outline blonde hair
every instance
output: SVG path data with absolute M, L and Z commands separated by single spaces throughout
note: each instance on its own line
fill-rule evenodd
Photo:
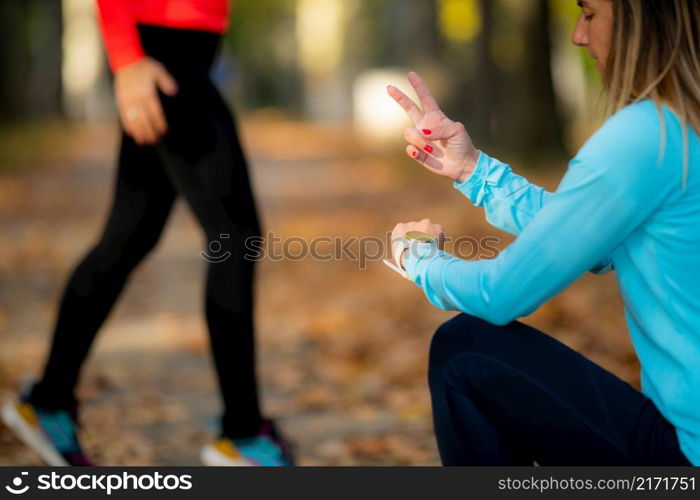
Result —
M 603 84 L 608 96 L 609 110 L 611 114 L 630 104 L 649 98 L 655 102 L 661 114 L 661 106 L 666 105 L 675 112 L 681 121 L 684 131 L 684 167 L 683 184 L 686 185 L 689 157 L 688 124 L 700 135 L 700 35 L 700 0 L 612 0 L 614 12 L 613 38 L 610 53 L 603 76 Z M 662 121 L 662 151 L 665 146 L 665 122 Z

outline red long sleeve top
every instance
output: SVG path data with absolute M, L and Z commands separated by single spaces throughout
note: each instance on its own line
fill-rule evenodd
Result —
M 101 30 L 111 69 L 115 71 L 138 61 L 145 56 L 136 27 L 138 23 L 185 29 L 194 29 L 219 33 L 223 33 L 228 26 L 229 0 L 97 0 Z

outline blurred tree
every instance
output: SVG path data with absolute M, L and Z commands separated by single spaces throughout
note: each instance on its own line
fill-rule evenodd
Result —
M 95 0 L 62 0 L 63 7 L 62 72 L 63 94 L 63 109 L 65 116 L 71 119 L 92 121 L 114 116 L 113 90 L 109 80 L 109 70 L 98 23 Z
M 473 114 L 473 122 L 469 125 L 477 136 L 481 135 L 484 144 L 489 145 L 496 141 L 496 132 L 494 128 L 496 117 L 494 113 L 500 92 L 499 82 L 502 76 L 499 72 L 494 60 L 492 47 L 493 37 L 493 21 L 494 5 L 492 0 L 479 0 L 479 11 L 482 17 L 481 30 L 476 42 L 476 63 L 477 67 L 471 87 L 474 92 L 471 99 Z
M 350 110 L 351 88 L 355 77 L 368 68 L 392 66 L 420 67 L 435 59 L 439 38 L 435 21 L 437 13 L 436 2 L 421 0 L 318 0 L 261 0 L 254 2 L 235 2 L 231 26 L 227 38 L 227 47 L 233 62 L 239 97 L 245 107 L 280 105 L 293 110 L 301 110 L 301 103 L 308 116 L 346 118 Z M 334 68 L 322 77 L 321 70 L 330 64 Z M 314 98 L 318 105 L 311 105 Z
M 552 57 L 552 39 L 550 35 L 550 13 L 548 0 L 531 0 L 530 9 L 523 12 L 522 40 L 522 60 L 512 78 L 506 82 L 506 99 L 502 101 L 499 115 L 500 137 L 515 152 L 528 156 L 559 155 L 564 154 L 562 125 L 557 106 L 557 98 L 554 87 L 551 61 Z
M 20 24 L 22 10 L 20 2 L 5 2 L 0 2 L 0 116 L 4 118 L 16 116 L 19 110 L 16 94 L 22 87 L 23 74 L 20 70 L 23 52 L 23 45 L 17 28 Z
M 384 43 L 379 52 L 381 56 L 383 66 L 390 66 L 413 67 L 423 65 L 435 58 L 439 43 L 439 34 L 437 30 L 437 7 L 435 1 L 415 0 L 386 0 L 381 18 Z
M 352 109 L 350 96 L 354 76 L 352 64 L 347 49 L 354 37 L 351 29 L 361 3 L 357 0 L 297 0 L 296 13 L 296 37 L 299 67 L 301 71 L 304 91 L 303 99 L 305 115 L 313 119 L 326 120 L 344 120 L 349 118 Z
M 283 106 L 297 110 L 300 100 L 300 82 L 296 63 L 295 22 L 295 8 L 296 0 L 257 0 L 253 2 L 243 1 L 234 2 L 230 27 L 227 31 L 224 58 L 228 60 L 235 84 L 235 96 L 240 101 L 240 106 L 246 108 L 265 106 Z
M 62 18 L 61 2 L 54 0 L 3 0 L 0 5 L 0 116 L 7 119 L 53 115 L 61 113 L 61 52 Z
M 558 155 L 563 152 L 562 125 L 557 110 L 557 100 L 552 79 L 551 58 L 550 16 L 548 0 L 532 0 L 525 2 L 510 0 L 441 0 L 441 8 L 479 19 L 471 23 L 463 23 L 462 31 L 469 30 L 468 37 L 452 31 L 454 25 L 449 12 L 442 14 L 447 20 L 442 22 L 441 29 L 444 39 L 442 56 L 455 84 L 451 90 L 450 108 L 455 110 L 455 116 L 466 123 L 476 142 L 482 146 L 523 156 Z M 464 6 L 460 10 L 455 7 L 459 2 Z

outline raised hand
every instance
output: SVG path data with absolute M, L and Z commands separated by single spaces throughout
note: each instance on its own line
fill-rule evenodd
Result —
M 388 93 L 406 112 L 416 126 L 407 128 L 403 135 L 409 144 L 406 148 L 407 154 L 432 172 L 462 182 L 472 174 L 478 160 L 479 152 L 474 146 L 471 139 L 462 123 L 452 121 L 442 112 L 426 85 L 417 73 L 412 72 L 407 75 L 410 82 L 419 98 L 422 109 L 400 90 L 392 85 L 388 86 Z

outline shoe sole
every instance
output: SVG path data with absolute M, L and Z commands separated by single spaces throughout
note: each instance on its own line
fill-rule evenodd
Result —
M 68 462 L 57 452 L 49 440 L 39 431 L 33 426 L 28 423 L 17 410 L 16 405 L 12 404 L 5 404 L 2 409 L 2 418 L 6 426 L 25 444 L 36 453 L 50 466 L 69 466 Z
M 206 445 L 208 446 L 203 447 L 200 455 L 200 459 L 203 464 L 207 466 L 222 466 L 245 467 L 255 466 L 244 458 L 234 459 L 218 451 L 212 446 Z

